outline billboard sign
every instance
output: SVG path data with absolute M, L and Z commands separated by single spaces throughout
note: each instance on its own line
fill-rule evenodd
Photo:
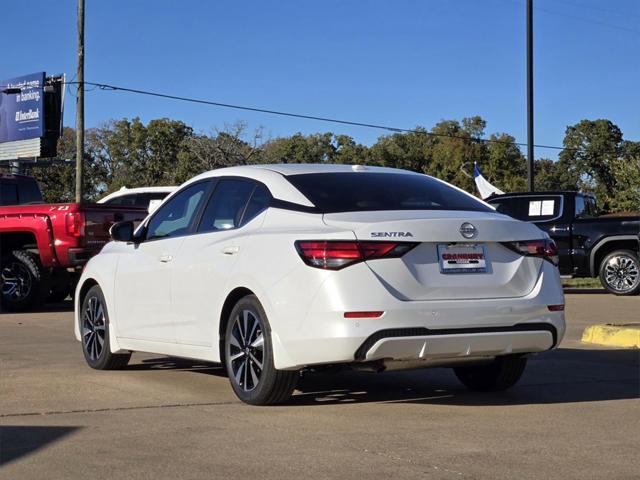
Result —
M 45 133 L 45 121 L 44 94 L 45 72 L 40 72 L 7 80 L 0 81 L 0 143 L 26 140 L 43 137 Z M 20 93 L 2 93 L 6 88 L 15 89 L 20 89 Z

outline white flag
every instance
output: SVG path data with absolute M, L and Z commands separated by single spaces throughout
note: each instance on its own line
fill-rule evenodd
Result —
M 503 194 L 504 192 L 489 183 L 483 175 L 478 166 L 474 163 L 474 179 L 478 190 L 482 198 L 485 199 L 493 195 Z

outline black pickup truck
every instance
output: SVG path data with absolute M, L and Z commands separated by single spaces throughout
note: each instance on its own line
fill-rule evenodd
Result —
M 536 223 L 538 227 L 547 232 L 556 243 L 559 250 L 559 268 L 561 275 L 568 275 L 574 277 L 599 277 L 604 288 L 615 295 L 632 295 L 640 293 L 640 214 L 619 214 L 599 215 L 594 195 L 568 191 L 512 193 L 493 196 L 486 200 L 500 212 L 520 220 Z

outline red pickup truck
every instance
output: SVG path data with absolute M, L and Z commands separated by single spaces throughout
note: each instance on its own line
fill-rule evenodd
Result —
M 73 290 L 77 278 L 84 264 L 109 241 L 109 229 L 114 222 L 126 220 L 141 221 L 148 214 L 145 208 L 98 204 L 45 204 L 36 180 L 28 176 L 0 174 L 0 309 L 17 311 L 29 309 L 45 301 L 58 301 L 67 297 Z

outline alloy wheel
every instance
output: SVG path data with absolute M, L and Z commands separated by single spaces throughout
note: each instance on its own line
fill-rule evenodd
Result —
M 264 339 L 262 322 L 257 314 L 249 310 L 243 310 L 233 319 L 234 323 L 231 332 L 227 354 L 233 377 L 236 384 L 246 392 L 254 390 L 259 383 L 263 372 L 264 354 Z
M 96 295 L 89 298 L 82 316 L 82 331 L 83 345 L 88 356 L 93 361 L 97 361 L 100 357 L 105 345 L 106 326 L 104 309 L 101 301 Z
M 635 288 L 640 281 L 640 268 L 637 262 L 632 257 L 625 255 L 617 255 L 609 259 L 605 265 L 604 272 L 605 282 L 613 289 L 622 293 L 629 291 Z
M 2 269 L 1 277 L 2 291 L 2 296 L 13 301 L 20 301 L 28 297 L 33 287 L 32 283 L 31 276 L 26 266 L 19 262 L 13 262 Z

